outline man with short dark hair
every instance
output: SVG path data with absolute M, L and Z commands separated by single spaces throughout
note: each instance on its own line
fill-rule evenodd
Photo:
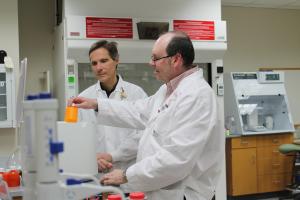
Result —
M 119 62 L 119 54 L 116 42 L 111 42 L 104 40 L 100 40 L 92 45 L 89 51 L 89 55 L 91 66 L 95 76 L 98 81 L 93 85 L 86 89 L 78 95 L 81 97 L 93 98 L 110 99 L 121 101 L 131 101 L 147 97 L 146 93 L 138 86 L 123 80 L 120 75 L 117 74 L 117 66 Z M 100 172 L 106 172 L 113 168 L 122 169 L 124 170 L 134 164 L 136 159 L 138 144 L 142 132 L 135 129 L 121 128 L 102 125 L 97 125 L 97 154 L 98 168 Z M 96 116 L 96 112 L 92 109 L 87 110 L 79 109 L 79 118 L 84 121 L 93 121 L 97 124 Z M 124 192 L 132 192 L 133 190 L 125 184 L 122 188 Z
M 203 77 L 203 73 L 197 66 L 193 65 L 194 56 L 194 50 L 191 40 L 185 33 L 174 31 L 163 34 L 158 38 L 153 47 L 150 63 L 158 80 L 162 80 L 165 84 L 152 96 L 145 99 L 132 102 L 115 102 L 107 100 L 98 99 L 76 98 L 72 99 L 72 103 L 81 108 L 88 108 L 99 109 L 97 117 L 99 123 L 144 129 L 144 132 L 139 144 L 137 163 L 125 170 L 115 170 L 105 175 L 101 181 L 106 185 L 127 183 L 136 190 L 147 192 L 147 200 L 182 200 L 185 196 L 186 200 L 209 200 L 213 198 L 217 183 L 221 172 L 222 156 L 225 144 L 224 132 L 221 121 L 223 117 L 219 111 L 216 98 L 214 92 Z

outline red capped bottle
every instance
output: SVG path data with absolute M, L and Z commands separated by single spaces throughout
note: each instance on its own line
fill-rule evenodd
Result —
M 117 194 L 111 194 L 110 196 L 109 194 L 107 200 L 122 200 L 121 195 Z
M 129 195 L 129 199 L 132 200 L 144 200 L 145 198 L 145 194 L 142 192 L 131 192 Z

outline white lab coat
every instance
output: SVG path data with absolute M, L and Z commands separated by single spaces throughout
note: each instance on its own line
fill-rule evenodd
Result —
M 111 154 L 113 159 L 113 167 L 116 169 L 126 169 L 130 166 L 135 163 L 136 159 L 138 144 L 142 132 L 135 129 L 121 128 L 109 126 L 101 125 L 97 125 L 97 152 L 106 152 Z M 119 100 L 126 100 L 130 101 L 139 99 L 147 97 L 146 93 L 138 86 L 131 83 L 124 81 L 119 75 L 119 80 L 117 85 L 114 91 L 110 94 L 109 99 Z M 93 98 L 108 99 L 107 95 L 105 91 L 101 89 L 99 81 L 97 83 L 91 86 L 78 95 L 89 98 Z M 88 121 L 92 122 L 97 123 L 95 111 L 90 109 L 88 110 L 83 109 L 79 109 L 79 119 L 82 121 Z M 126 192 L 132 191 L 126 184 L 121 188 Z
M 220 113 L 217 104 L 216 98 L 213 91 L 203 78 L 202 69 L 184 78 L 169 97 L 165 100 L 166 90 L 166 85 L 164 85 L 151 97 L 133 102 L 124 103 L 126 102 L 109 101 L 98 99 L 98 122 L 123 127 L 132 127 L 145 129 L 139 144 L 137 163 L 128 168 L 126 173 L 130 186 L 138 191 L 143 191 L 147 192 L 148 200 L 182 200 L 185 194 L 186 200 L 209 200 L 213 197 L 216 186 L 221 170 L 222 155 L 225 150 L 225 141 L 224 130 L 222 126 Z

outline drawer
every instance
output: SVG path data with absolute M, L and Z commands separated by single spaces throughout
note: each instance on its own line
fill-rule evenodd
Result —
M 270 192 L 281 191 L 285 189 L 287 185 L 291 183 L 291 181 L 292 173 L 283 173 L 285 174 L 269 175 L 258 176 L 258 192 L 261 193 Z
M 258 175 L 272 174 L 285 173 L 291 173 L 292 171 L 295 157 L 293 156 L 289 156 L 283 155 L 276 151 L 276 148 L 260 147 L 258 148 L 257 149 L 257 171 Z
M 273 159 L 278 159 L 286 157 L 294 157 L 292 156 L 288 156 L 280 153 L 279 151 L 279 147 L 277 146 L 264 146 L 262 147 L 257 147 L 257 158 L 260 159 L 272 158 Z
M 236 148 L 243 148 L 256 147 L 256 137 L 254 136 L 249 136 L 245 137 L 241 137 L 231 138 L 231 146 L 233 149 Z
M 257 171 L 258 175 L 272 174 L 285 173 L 291 173 L 292 171 L 293 166 L 293 161 L 291 160 L 283 159 L 277 160 L 273 160 L 269 158 L 267 159 L 263 159 L 257 160 Z
M 289 133 L 285 134 L 280 134 L 264 135 L 256 136 L 257 140 L 257 147 L 268 146 L 278 146 L 282 144 L 288 143 L 292 143 L 293 139 L 293 134 Z

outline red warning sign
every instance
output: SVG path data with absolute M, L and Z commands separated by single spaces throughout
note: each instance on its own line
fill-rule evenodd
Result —
M 173 29 L 176 30 L 185 32 L 192 40 L 215 40 L 215 26 L 214 21 L 209 21 L 189 20 L 173 20 Z
M 133 38 L 133 30 L 132 19 L 130 18 L 108 18 L 90 17 L 86 17 L 86 37 L 89 38 Z

